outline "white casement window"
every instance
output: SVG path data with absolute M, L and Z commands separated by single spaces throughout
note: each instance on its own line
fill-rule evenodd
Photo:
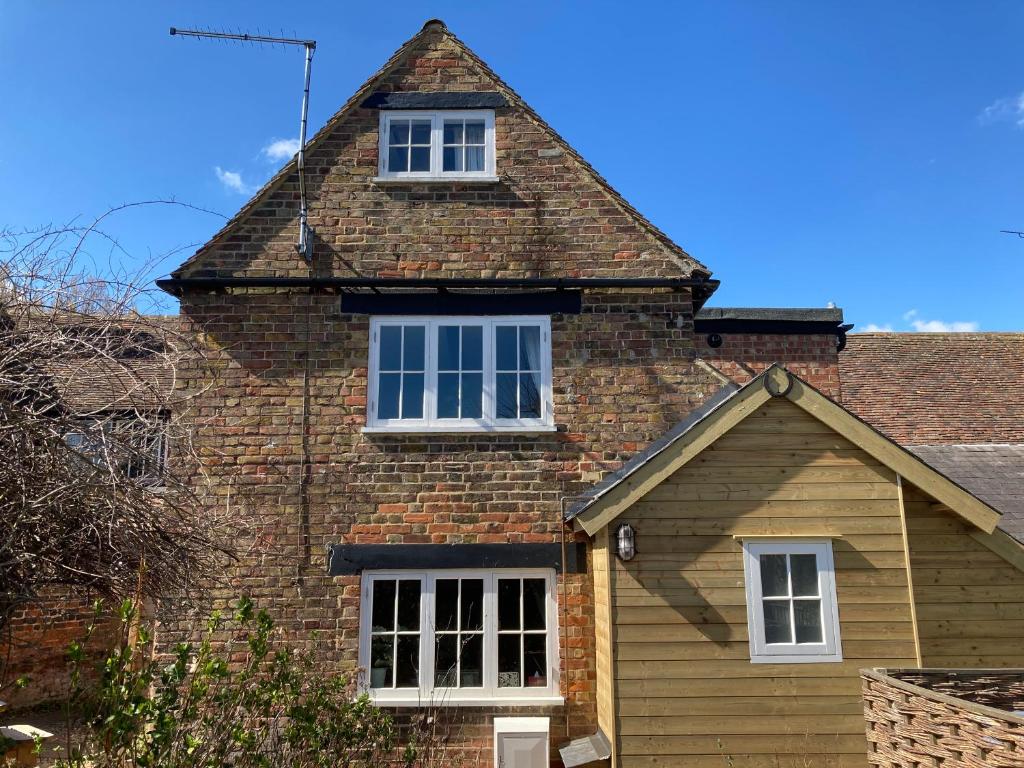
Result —
M 458 317 L 374 317 L 370 325 L 370 390 L 367 430 L 380 432 L 459 431 L 542 431 L 554 429 L 551 394 L 551 360 L 550 317 L 527 316 L 482 318 Z
M 362 583 L 360 666 L 366 672 L 364 684 L 376 702 L 397 704 L 484 703 L 494 701 L 552 702 L 558 698 L 558 653 L 553 569 L 521 571 L 408 571 L 364 573 Z
M 383 110 L 380 117 L 380 179 L 449 179 L 490 180 L 495 178 L 494 112 L 490 110 L 461 111 Z
M 795 663 L 842 661 L 832 548 L 831 541 L 792 541 L 784 542 L 751 540 L 743 543 L 751 662 L 759 663 Z

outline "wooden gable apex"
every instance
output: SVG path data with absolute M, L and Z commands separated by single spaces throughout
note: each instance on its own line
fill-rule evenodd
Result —
M 619 478 L 610 483 L 602 483 L 599 490 L 570 508 L 568 514 L 578 528 L 592 536 L 718 439 L 774 397 L 784 397 L 948 508 L 952 512 L 987 534 L 993 533 L 1000 518 L 1000 513 L 867 424 L 780 365 L 774 363 L 766 371 L 719 401 L 659 449 L 631 466 L 627 465 Z
M 433 19 L 426 22 L 421 30 L 398 49 L 307 142 L 306 153 L 314 152 L 352 112 L 362 107 L 364 101 L 382 87 L 389 88 L 388 79 L 418 51 L 449 45 L 457 56 L 465 60 L 479 72 L 483 82 L 490 81 L 485 87 L 494 89 L 507 100 L 508 105 L 521 111 L 533 122 L 605 192 L 611 202 L 651 238 L 653 244 L 664 249 L 677 263 L 683 276 L 708 277 L 711 271 L 677 244 L 628 202 L 570 145 L 547 123 L 481 59 L 447 28 L 441 20 Z M 174 278 L 186 277 L 199 267 L 205 253 L 224 241 L 244 224 L 247 217 L 277 191 L 297 170 L 297 158 L 292 158 L 206 243 L 171 274 Z

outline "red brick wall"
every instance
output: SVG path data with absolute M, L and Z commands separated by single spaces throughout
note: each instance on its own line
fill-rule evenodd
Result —
M 697 333 L 696 348 L 698 356 L 738 383 L 744 383 L 775 362 L 782 364 L 825 394 L 837 400 L 841 396 L 836 335 L 821 334 L 749 334 L 721 333 L 722 345 L 714 349 L 707 343 L 707 334 Z
M 4 686 L 0 696 L 12 709 L 63 699 L 67 691 L 69 676 L 66 655 L 70 643 L 84 640 L 88 627 L 95 622 L 96 626 L 89 647 L 100 653 L 111 647 L 116 635 L 117 623 L 108 614 L 97 620 L 94 613 L 92 597 L 55 590 L 39 601 L 18 611 L 0 637 L 0 669 Z M 28 678 L 29 684 L 23 689 L 15 689 L 12 684 L 20 677 Z
M 325 547 L 331 543 L 561 542 L 563 500 L 591 484 L 670 428 L 720 385 L 693 361 L 691 307 L 687 292 L 588 293 L 581 315 L 555 315 L 552 320 L 554 410 L 559 431 L 553 434 L 373 435 L 360 432 L 365 422 L 369 318 L 339 313 L 339 297 L 264 293 L 245 294 L 189 294 L 182 303 L 186 320 L 202 327 L 221 377 L 199 398 L 199 440 L 211 486 L 201 489 L 216 515 L 230 502 L 240 517 L 252 515 L 260 530 L 243 562 L 231 573 L 232 587 L 219 595 L 248 593 L 300 642 L 314 629 L 331 639 L 324 665 L 353 670 L 358 652 L 359 577 L 325 577 Z M 588 573 L 558 579 L 561 682 L 567 705 L 522 710 L 552 716 L 552 739 L 555 745 L 594 731 L 596 713 L 592 587 Z M 491 717 L 504 711 L 493 708 L 460 709 L 453 716 L 463 722 L 460 733 L 484 735 L 468 739 L 466 765 L 476 765 L 472 750 L 490 751 Z M 165 647 L 182 635 L 181 616 L 166 616 L 158 636 Z M 299 484 L 305 418 L 310 480 L 304 503 Z M 302 394 L 308 300 L 310 325 L 308 400 Z

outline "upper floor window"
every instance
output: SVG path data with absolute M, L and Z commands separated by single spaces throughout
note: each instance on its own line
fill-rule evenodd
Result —
M 790 541 L 786 542 L 746 541 L 744 551 L 749 637 L 752 661 L 769 663 L 842 661 L 832 549 L 830 542 Z
M 489 110 L 432 112 L 419 110 L 401 111 L 381 111 L 380 124 L 380 177 L 392 179 L 434 179 L 449 178 L 488 179 L 495 176 L 494 112 Z
M 370 397 L 367 427 L 400 431 L 490 431 L 552 428 L 550 318 L 526 316 L 485 318 L 455 317 L 427 318 L 373 318 L 371 322 L 370 373 Z
M 366 572 L 363 577 L 360 630 L 360 665 L 368 674 L 367 686 L 378 703 L 450 703 L 516 699 L 533 700 L 558 696 L 558 654 L 553 570 L 481 571 L 456 570 L 452 571 Z
M 65 443 L 96 466 L 115 470 L 122 475 L 149 484 L 159 483 L 165 471 L 167 458 L 166 437 L 162 427 L 166 420 L 161 416 L 149 413 L 145 420 L 126 414 L 79 419 L 73 428 L 64 435 Z

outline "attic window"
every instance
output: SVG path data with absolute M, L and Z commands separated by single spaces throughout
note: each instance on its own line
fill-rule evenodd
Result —
M 416 180 L 465 179 L 483 181 L 495 181 L 494 110 L 452 111 L 387 110 L 380 113 L 380 164 L 378 180 Z

